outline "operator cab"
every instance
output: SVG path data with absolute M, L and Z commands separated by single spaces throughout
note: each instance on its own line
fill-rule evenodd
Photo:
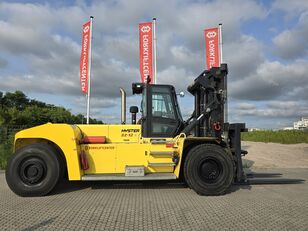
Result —
M 142 116 L 140 122 L 142 126 L 142 137 L 175 137 L 184 127 L 184 123 L 180 111 L 178 104 L 175 90 L 173 86 L 169 85 L 159 85 L 140 83 L 133 83 L 132 86 L 133 94 L 142 94 L 141 109 Z

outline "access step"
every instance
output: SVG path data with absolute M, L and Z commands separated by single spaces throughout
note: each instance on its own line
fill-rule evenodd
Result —
M 166 139 L 162 139 L 156 138 L 158 139 L 151 139 L 150 142 L 151 144 L 158 145 L 162 144 L 171 145 L 171 146 L 174 145 L 174 142 L 170 141 L 171 140 L 167 141 Z
M 175 175 L 172 173 L 149 173 L 142 176 L 125 176 L 125 174 L 97 174 L 85 175 L 81 177 L 81 180 L 84 181 L 138 181 L 157 180 L 172 180 L 177 179 L 176 175 Z
M 149 167 L 171 167 L 176 166 L 176 163 L 150 163 L 149 161 L 148 166 Z
M 157 152 L 151 151 L 150 154 L 152 156 L 172 156 L 176 153 L 173 151 L 161 151 Z

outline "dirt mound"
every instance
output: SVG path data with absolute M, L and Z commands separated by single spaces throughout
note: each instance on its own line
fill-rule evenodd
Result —
M 308 144 L 294 144 L 288 145 L 284 144 L 268 143 L 257 142 L 243 141 L 242 144 L 242 149 L 247 150 L 248 154 L 242 159 L 247 160 L 248 165 L 252 165 L 253 168 L 308 168 Z

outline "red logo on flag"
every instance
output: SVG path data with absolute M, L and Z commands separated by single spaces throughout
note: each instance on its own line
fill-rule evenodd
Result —
M 205 35 L 206 51 L 206 63 L 208 70 L 212 68 L 213 67 L 218 67 L 220 66 L 219 51 L 219 32 L 218 28 L 212 28 L 204 30 Z
M 88 82 L 89 66 L 88 68 L 89 61 L 88 63 L 90 37 L 91 23 L 90 21 L 83 25 L 82 42 L 81 52 L 80 63 L 80 80 L 82 92 L 85 94 L 87 94 L 88 90 Z
M 147 80 L 148 76 L 151 80 L 150 83 L 153 83 L 153 73 L 152 52 L 152 24 L 153 23 L 150 22 L 146 23 L 140 23 L 139 26 L 139 36 L 140 56 L 140 69 L 141 81 L 143 82 L 147 82 Z

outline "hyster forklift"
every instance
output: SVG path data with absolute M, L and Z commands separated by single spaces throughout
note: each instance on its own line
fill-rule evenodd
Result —
M 130 107 L 132 123 L 126 125 L 126 92 L 121 88 L 122 97 L 121 124 L 113 125 L 76 125 L 48 123 L 18 132 L 15 137 L 14 152 L 9 161 L 6 171 L 6 180 L 12 191 L 21 196 L 40 196 L 48 194 L 55 186 L 59 180 L 66 176 L 70 181 L 114 181 L 118 180 L 125 181 L 170 180 L 182 178 L 191 189 L 202 195 L 220 195 L 225 193 L 232 183 L 250 184 L 252 175 L 244 174 L 241 157 L 248 152 L 241 150 L 240 133 L 246 131 L 245 124 L 241 123 L 230 124 L 224 120 L 224 108 L 226 96 L 226 79 L 228 71 L 226 63 L 219 67 L 215 67 L 201 73 L 187 89 L 194 97 L 194 111 L 187 121 L 183 121 L 177 100 L 177 95 L 173 86 L 144 83 L 132 83 L 133 94 L 142 94 L 141 109 L 141 118 L 136 122 L 136 115 L 139 109 L 135 106 Z M 293 182 L 281 179 L 280 183 Z M 269 180 L 264 183 L 278 183 Z

